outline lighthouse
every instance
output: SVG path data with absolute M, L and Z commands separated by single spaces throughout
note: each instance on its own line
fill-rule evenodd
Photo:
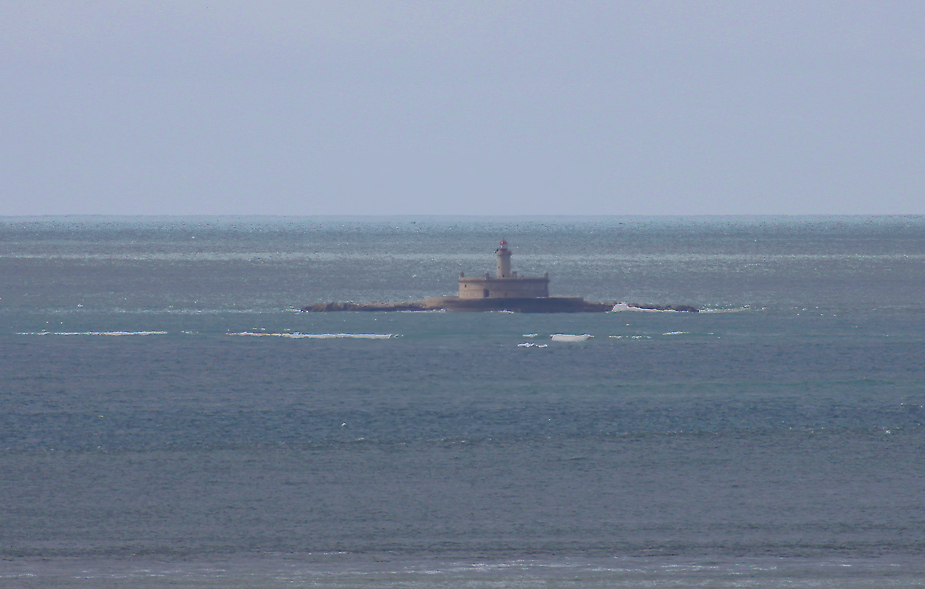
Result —
M 496 278 L 500 279 L 512 277 L 511 270 L 511 251 L 507 248 L 507 244 L 506 240 L 502 240 L 499 247 L 496 251 L 497 264 L 496 267 Z

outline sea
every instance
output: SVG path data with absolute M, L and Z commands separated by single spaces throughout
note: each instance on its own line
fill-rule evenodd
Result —
M 7 588 L 402 588 L 925 587 L 925 216 L 589 217 L 136 217 L 0 217 L 0 586 Z M 425 312 L 300 312 L 317 302 L 412 301 L 456 292 L 457 276 L 493 272 L 499 240 L 507 240 L 520 276 L 549 274 L 551 295 L 619 303 L 614 312 L 561 314 Z M 696 306 L 700 313 L 633 310 L 632 304 Z

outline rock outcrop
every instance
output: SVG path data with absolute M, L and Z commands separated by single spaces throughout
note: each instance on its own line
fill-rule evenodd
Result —
M 342 302 L 317 303 L 309 306 L 304 307 L 300 310 L 306 312 L 325 312 L 348 311 L 419 311 L 427 309 L 422 301 L 414 301 L 410 302 L 378 302 L 364 303 Z

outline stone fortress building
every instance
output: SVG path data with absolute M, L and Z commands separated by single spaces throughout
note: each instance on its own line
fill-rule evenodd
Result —
M 506 241 L 501 241 L 500 247 L 495 251 L 496 259 L 496 271 L 493 277 L 486 273 L 482 276 L 468 277 L 460 273 L 458 281 L 458 297 L 429 297 L 423 300 L 424 309 L 443 309 L 449 311 L 495 311 L 536 312 L 570 312 L 591 310 L 581 297 L 549 297 L 549 273 L 541 277 L 520 277 L 511 268 L 511 252 Z
M 458 295 L 459 299 L 506 298 L 536 298 L 549 296 L 549 278 L 547 273 L 542 277 L 519 277 L 516 272 L 511 270 L 511 253 L 506 241 L 502 240 L 499 247 L 495 252 L 497 260 L 495 277 L 490 277 L 488 273 L 478 277 L 467 277 L 461 272 L 459 276 L 459 284 Z

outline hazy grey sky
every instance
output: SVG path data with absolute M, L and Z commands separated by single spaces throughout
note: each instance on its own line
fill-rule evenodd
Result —
M 708 214 L 925 213 L 925 1 L 778 1 L 455 2 L 451 1 L 367 2 L 140 0 L 86 1 L 0 0 L 0 214 Z

